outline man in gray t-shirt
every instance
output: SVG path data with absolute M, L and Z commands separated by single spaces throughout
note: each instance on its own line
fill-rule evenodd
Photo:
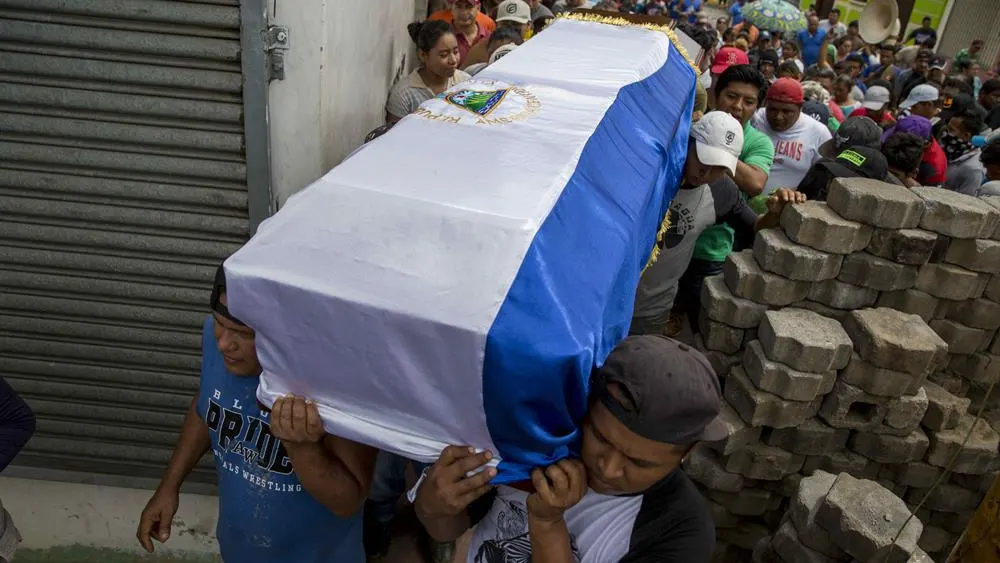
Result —
M 541 2 L 541 0 L 528 0 L 528 4 L 530 5 L 531 9 L 530 17 L 533 22 L 538 19 L 543 17 L 546 18 L 553 18 L 555 17 L 552 11 Z
M 711 225 L 725 223 L 734 229 L 737 240 L 752 240 L 755 231 L 776 226 L 785 204 L 805 201 L 804 194 L 786 189 L 777 189 L 767 201 L 768 213 L 759 217 L 750 209 L 732 178 L 725 172 L 734 173 L 743 142 L 743 126 L 728 113 L 715 111 L 708 113 L 691 127 L 688 155 L 683 180 L 668 210 L 669 227 L 657 243 L 659 250 L 658 259 L 644 271 L 637 289 L 630 334 L 662 334 L 673 306 L 679 281 L 690 263 L 698 236 Z

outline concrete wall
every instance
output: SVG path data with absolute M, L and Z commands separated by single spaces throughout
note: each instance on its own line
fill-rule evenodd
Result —
M 289 28 L 291 46 L 286 54 L 286 79 L 272 83 L 270 94 L 270 121 L 273 192 L 280 206 L 291 195 L 325 173 L 361 144 L 366 133 L 384 123 L 384 103 L 389 89 L 396 79 L 409 69 L 412 46 L 405 26 L 426 11 L 427 0 L 277 0 L 269 5 L 274 23 Z

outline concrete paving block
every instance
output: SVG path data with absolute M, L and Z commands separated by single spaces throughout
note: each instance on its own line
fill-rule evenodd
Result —
M 905 563 L 916 548 L 923 526 L 919 519 L 910 519 L 911 513 L 902 500 L 874 481 L 857 479 L 843 472 L 839 475 L 817 511 L 816 522 L 829 532 L 832 540 L 858 561 L 884 561 L 888 563 Z
M 912 288 L 916 281 L 918 270 L 917 266 L 904 265 L 864 252 L 857 252 L 845 257 L 837 279 L 842 282 L 883 291 L 896 291 Z
M 753 550 L 751 556 L 752 563 L 785 563 L 774 551 L 771 545 L 772 537 L 768 536 L 758 541 Z
M 839 254 L 847 254 L 861 250 L 869 244 L 873 231 L 871 226 L 845 219 L 833 211 L 825 202 L 810 201 L 803 204 L 786 207 L 780 219 L 781 227 L 790 240 L 824 252 Z
M 945 261 L 973 271 L 993 274 L 1000 273 L 1000 241 L 981 239 L 957 239 L 952 241 L 946 256 Z
M 799 536 L 795 527 L 790 521 L 786 521 L 779 528 L 772 538 L 772 548 L 782 561 L 798 563 L 838 563 L 838 559 L 823 554 L 806 546 Z
M 977 198 L 942 188 L 919 186 L 910 191 L 924 200 L 924 211 L 920 224 L 920 228 L 958 239 L 973 239 L 982 235 L 983 231 L 996 224 L 997 209 Z
M 683 460 L 682 466 L 686 474 L 693 480 L 709 489 L 725 492 L 738 492 L 743 488 L 744 482 L 743 476 L 737 473 L 727 471 L 720 456 L 709 448 L 698 445 Z
M 941 299 L 960 300 L 973 299 L 982 295 L 980 288 L 980 278 L 978 273 L 950 264 L 929 263 L 920 267 L 915 285 L 916 288 Z
M 893 428 L 904 430 L 912 430 L 917 428 L 925 416 L 929 403 L 924 387 L 920 387 L 915 394 L 899 396 L 889 402 L 883 425 Z
M 833 308 L 850 310 L 869 307 L 873 305 L 878 298 L 878 291 L 874 289 L 845 283 L 837 280 L 826 280 L 818 283 L 811 284 L 808 293 L 808 299 Z
M 732 493 L 708 490 L 707 495 L 709 499 L 721 505 L 732 513 L 738 516 L 758 516 L 765 513 L 769 504 L 772 500 L 773 493 L 764 489 L 744 487 L 740 492 Z
M 962 416 L 968 411 L 970 404 L 969 399 L 951 393 L 936 383 L 928 381 L 922 385 L 928 399 L 928 407 L 922 421 L 923 426 L 931 430 L 954 429 L 959 423 Z
M 735 296 L 728 287 L 722 275 L 716 275 L 705 279 L 702 287 L 701 296 L 702 306 L 710 319 L 737 328 L 749 329 L 758 326 L 768 306 Z
M 803 466 L 802 473 L 808 475 L 820 470 L 835 474 L 844 473 L 848 473 L 852 475 L 859 476 L 865 473 L 867 467 L 872 463 L 868 458 L 847 449 L 819 456 L 807 456 L 806 461 Z
M 804 456 L 795 454 L 781 448 L 759 443 L 750 445 L 732 454 L 725 459 L 725 470 L 733 473 L 737 473 L 751 479 L 767 481 L 778 481 L 787 475 L 795 473 L 800 470 L 805 460 Z
M 768 536 L 770 533 L 769 529 L 763 523 L 751 520 L 745 520 L 740 522 L 737 526 L 716 531 L 717 539 L 726 543 L 747 551 L 752 550 L 758 541 Z
M 945 313 L 945 318 L 963 323 L 970 327 L 992 331 L 1000 328 L 1000 303 L 981 298 L 980 299 L 950 302 Z
M 975 512 L 971 511 L 960 513 L 952 513 L 931 511 L 929 516 L 926 520 L 929 524 L 943 529 L 953 534 L 959 534 L 963 533 L 974 516 Z
M 788 519 L 793 525 L 799 536 L 800 543 L 827 556 L 842 560 L 846 553 L 830 539 L 829 534 L 816 523 L 816 512 L 836 480 L 836 475 L 822 470 L 816 470 L 809 476 L 802 479 L 796 491 L 789 497 Z
M 839 379 L 831 392 L 824 397 L 818 414 L 826 423 L 835 428 L 843 428 L 857 430 L 869 430 L 879 425 L 884 418 L 887 410 L 887 400 L 867 393 Z
M 926 552 L 936 553 L 947 547 L 952 538 L 952 534 L 941 528 L 930 526 L 925 524 L 923 532 L 918 542 L 918 546 Z
M 766 229 L 759 232 L 755 238 L 753 248 L 753 256 L 762 269 L 789 279 L 814 282 L 837 277 L 844 255 L 827 253 L 792 242 L 780 229 Z
M 816 414 L 820 404 L 820 398 L 813 401 L 790 401 L 757 388 L 740 366 L 734 367 L 725 383 L 724 397 L 746 423 L 751 426 L 769 426 L 773 428 L 783 428 L 797 425 Z
M 706 349 L 730 355 L 734 355 L 739 352 L 742 347 L 744 336 L 744 330 L 737 328 L 709 319 L 704 308 L 700 311 L 699 323 L 700 335 Z
M 932 490 L 928 488 L 911 488 L 905 497 L 906 502 L 914 505 L 923 502 L 923 506 L 931 510 L 949 513 L 962 513 L 976 510 L 983 498 L 983 494 L 960 487 L 952 483 L 944 482 Z
M 923 211 L 922 200 L 905 187 L 865 178 L 856 177 L 852 178 L 836 178 L 831 181 L 827 198 L 827 202 L 831 209 L 844 218 L 881 228 L 898 229 L 906 229 L 915 228 L 920 222 Z
M 707 502 L 711 516 L 716 528 L 729 528 L 737 526 L 741 520 L 738 516 L 734 515 L 730 511 L 720 504 L 709 499 Z
M 937 245 L 939 234 L 917 229 L 875 229 L 867 251 L 872 254 L 900 264 L 915 265 L 921 265 L 929 261 L 933 252 Z
M 979 238 L 990 238 L 994 240 L 1000 240 L 1000 217 L 999 217 L 996 225 L 991 233 L 987 233 L 988 227 L 981 234 Z M 990 205 L 1000 214 L 1000 196 L 986 196 L 979 199 L 984 202 Z
M 957 426 L 947 430 L 929 431 L 930 446 L 925 459 L 927 463 L 938 467 L 947 468 L 952 457 L 956 456 L 950 470 L 965 474 L 984 474 L 992 471 L 996 460 L 1000 438 L 990 425 L 984 420 L 976 420 L 972 414 L 965 414 L 960 418 Z M 968 442 L 965 442 L 965 437 L 971 429 Z
M 928 488 L 932 486 L 941 475 L 942 469 L 931 465 L 919 460 L 900 464 L 889 464 L 882 466 L 878 477 L 887 479 L 906 487 L 919 487 Z
M 784 364 L 770 360 L 766 356 L 758 340 L 750 342 L 747 346 L 742 361 L 742 366 L 750 379 L 758 389 L 774 394 L 784 399 L 799 401 L 812 401 L 821 395 L 828 393 L 834 385 L 837 375 L 836 371 L 830 371 L 823 374 L 805 372 L 796 370 Z
M 979 384 L 971 384 L 966 397 L 971 400 L 970 412 L 975 413 L 982 407 L 988 410 L 993 410 L 1000 409 L 1000 390 L 996 390 L 992 392 L 987 396 L 987 392 L 990 386 Z M 1000 464 L 1000 457 L 998 457 L 998 464 Z M 992 427 L 992 420 L 990 422 Z
M 761 427 L 748 426 L 737 412 L 727 402 L 723 401 L 720 410 L 719 419 L 726 427 L 728 431 L 728 437 L 722 441 L 712 442 L 706 442 L 705 445 L 722 455 L 728 455 L 760 440 Z
M 813 301 L 807 299 L 792 304 L 790 307 L 809 310 L 828 318 L 834 319 L 838 322 L 842 322 L 843 318 L 851 311 L 847 309 L 840 309 L 832 307 Z
M 878 463 L 904 463 L 922 458 L 928 449 L 929 441 L 924 432 L 918 428 L 906 436 L 896 436 L 888 434 L 879 434 L 868 432 L 856 432 L 851 437 L 848 444 L 850 449 Z
M 905 313 L 916 314 L 926 321 L 933 320 L 941 300 L 923 291 L 913 288 L 904 290 L 880 293 L 875 305 L 879 307 L 891 308 Z
M 837 451 L 844 448 L 850 435 L 850 430 L 833 428 L 817 418 L 810 418 L 798 426 L 781 429 L 775 429 L 768 434 L 764 441 L 769 445 L 775 446 L 796 454 L 807 455 L 822 455 Z
M 989 331 L 973 328 L 952 320 L 941 319 L 930 320 L 929 326 L 947 343 L 949 354 L 965 355 L 974 353 L 978 350 L 987 348 L 989 343 Z
M 854 348 L 862 359 L 875 366 L 922 376 L 943 363 L 946 357 L 947 345 L 920 317 L 885 308 L 853 311 L 845 320 L 844 327 L 854 344 Z
M 906 563 L 935 563 L 933 559 L 922 549 L 918 547 L 911 555 Z
M 829 371 L 843 368 L 849 361 L 852 347 L 852 342 L 843 328 L 837 321 L 803 309 L 786 308 L 766 312 L 758 331 L 761 346 L 768 359 L 783 363 L 797 370 L 821 374 Z
M 891 370 L 875 366 L 861 359 L 856 353 L 852 353 L 851 362 L 838 374 L 841 380 L 870 394 L 885 397 L 893 397 L 915 391 L 925 378 L 908 373 Z
M 938 385 L 950 393 L 960 397 L 967 397 L 970 389 L 970 381 L 958 375 L 942 370 L 933 373 L 929 375 L 927 381 L 934 383 Z
M 981 496 L 986 495 L 991 488 L 997 476 L 997 471 L 993 471 L 982 475 L 969 475 L 957 473 L 951 473 L 949 478 L 952 483 L 962 488 L 973 492 Z
M 982 353 L 952 356 L 948 366 L 948 371 L 976 383 L 987 386 L 996 381 L 1000 378 L 1000 357 Z
M 773 306 L 785 306 L 805 298 L 809 291 L 809 283 L 792 280 L 762 270 L 756 262 L 750 250 L 730 254 L 725 263 L 723 269 L 724 280 L 732 293 L 738 297 Z

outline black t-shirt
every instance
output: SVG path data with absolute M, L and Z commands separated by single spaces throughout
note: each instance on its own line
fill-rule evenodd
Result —
M 706 501 L 683 471 L 678 469 L 640 496 L 606 496 L 590 491 L 578 505 L 566 512 L 565 519 L 570 533 L 575 562 L 584 563 L 709 563 L 715 546 L 715 528 Z M 506 563 L 510 561 L 530 561 L 531 552 L 526 504 L 527 493 L 507 486 L 502 486 L 468 508 L 473 525 L 478 523 L 468 553 L 467 563 Z

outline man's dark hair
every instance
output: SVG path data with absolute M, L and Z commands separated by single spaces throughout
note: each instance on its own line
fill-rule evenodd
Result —
M 800 49 L 798 45 L 793 41 L 790 40 L 785 42 L 784 47 L 785 50 L 792 50 L 796 53 L 800 53 Z
M 879 50 L 889 50 L 895 53 L 898 51 L 898 47 L 895 43 L 884 42 L 878 45 Z
M 946 79 L 943 85 L 944 88 L 952 88 L 957 90 L 962 93 L 965 93 L 971 96 L 974 96 L 974 89 L 967 79 L 963 77 L 952 76 Z
M 687 35 L 699 45 L 703 49 L 707 52 L 716 44 L 718 36 L 716 30 L 692 25 L 686 22 L 677 25 L 678 29 Z
M 724 43 L 731 43 L 735 38 L 736 31 L 731 27 L 724 29 L 722 35 L 722 39 Z
M 912 174 L 918 171 L 924 151 L 925 143 L 919 136 L 908 133 L 895 133 L 887 138 L 883 144 L 882 151 L 885 156 L 889 166 L 906 174 Z
M 522 35 L 520 29 L 508 26 L 498 26 L 495 31 L 491 34 L 487 45 L 488 47 L 500 42 L 507 41 L 519 45 L 523 44 L 524 40 Z
M 764 95 L 767 84 L 766 80 L 758 70 L 750 65 L 732 65 L 719 75 L 716 81 L 714 88 L 716 96 L 719 96 L 723 90 L 733 83 L 744 83 L 752 85 L 756 87 L 758 92 L 758 104 Z
M 847 35 L 839 37 L 834 41 L 834 45 L 838 48 L 844 43 L 848 41 L 852 41 L 852 47 L 854 46 L 853 43 L 853 39 Z
M 830 14 L 836 13 L 838 16 L 842 13 L 840 9 L 835 7 L 836 8 L 834 8 L 830 10 Z
M 1000 138 L 995 138 L 985 145 L 981 153 L 981 162 L 985 165 L 993 165 L 1000 164 Z
M 981 132 L 987 127 L 980 111 L 970 110 L 953 116 L 961 121 L 963 127 L 973 135 L 979 134 Z
M 936 45 L 936 38 L 932 37 L 928 37 L 921 46 L 925 48 L 933 50 Z
M 996 91 L 1000 90 L 1000 78 L 993 78 L 984 82 L 981 87 L 980 93 L 988 95 Z
M 534 19 L 532 23 L 533 33 L 535 35 L 541 33 L 552 19 L 552 18 L 541 16 Z
M 981 46 L 984 45 L 984 40 L 980 39 L 974 39 L 971 44 L 974 45 L 975 45 L 977 44 Z
M 863 69 L 864 66 L 864 59 L 861 55 L 856 53 L 852 53 L 845 58 L 845 61 L 858 63 Z
M 776 74 L 780 77 L 790 76 L 795 77 L 801 76 L 801 72 L 797 64 L 791 60 L 786 60 L 779 65 Z
M 853 20 L 848 23 L 848 28 L 855 28 L 855 29 L 859 28 L 859 21 L 857 20 Z
M 813 66 L 806 70 L 805 76 L 805 80 L 816 80 L 820 78 L 834 80 L 837 75 L 833 69 L 825 67 Z

